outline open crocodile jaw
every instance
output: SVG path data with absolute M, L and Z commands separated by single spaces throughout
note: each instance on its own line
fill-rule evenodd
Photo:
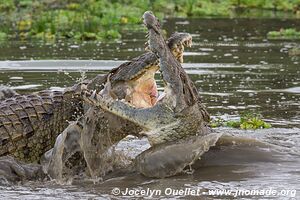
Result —
M 158 66 L 154 66 L 150 68 L 137 78 L 136 78 L 125 83 L 122 86 L 123 89 L 126 90 L 126 94 L 125 98 L 120 100 L 127 102 L 133 107 L 138 108 L 149 108 L 155 105 L 157 102 L 162 100 L 166 93 L 162 93 L 159 97 L 158 92 L 157 85 L 155 79 L 155 74 L 158 70 Z M 107 92 L 105 87 L 104 89 L 100 91 L 100 94 L 105 94 L 103 93 Z M 115 95 L 118 96 L 122 96 L 120 95 Z
M 136 108 L 148 108 L 154 106 L 158 102 L 163 100 L 163 98 L 167 96 L 167 92 L 169 96 L 172 95 L 169 87 L 165 83 L 165 90 L 159 97 L 156 82 L 154 78 L 155 73 L 160 69 L 157 65 L 153 65 L 146 70 L 141 74 L 135 78 L 124 83 L 123 82 L 121 86 L 122 90 L 126 90 L 126 95 L 124 100 L 132 106 Z M 190 34 L 184 33 L 175 33 L 168 39 L 168 45 L 174 57 L 181 63 L 183 63 L 183 55 L 184 47 L 191 47 L 192 43 L 192 38 Z M 123 96 L 121 95 L 115 95 L 118 96 Z M 102 93 L 104 92 L 99 92 Z
M 157 101 L 158 94 L 157 87 L 154 77 L 155 74 L 158 69 L 155 65 L 148 70 L 141 76 L 138 79 L 129 81 L 128 85 L 129 85 L 126 97 L 125 98 L 128 103 L 137 108 L 145 108 L 152 107 Z

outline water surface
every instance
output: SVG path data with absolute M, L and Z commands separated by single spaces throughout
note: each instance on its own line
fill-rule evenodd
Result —
M 268 31 L 300 26 L 300 20 L 260 19 L 170 19 L 165 22 L 164 27 L 169 34 L 175 31 L 185 31 L 192 34 L 194 43 L 192 48 L 186 49 L 183 66 L 195 83 L 209 112 L 214 116 L 219 116 L 229 119 L 235 119 L 242 111 L 251 111 L 261 113 L 266 121 L 270 122 L 274 128 L 268 130 L 246 131 L 241 131 L 233 129 L 219 129 L 217 130 L 258 139 L 276 147 L 273 148 L 263 148 L 255 146 L 232 146 L 212 150 L 200 161 L 193 167 L 197 170 L 191 175 L 186 174 L 161 180 L 146 178 L 137 174 L 124 174 L 116 178 L 100 183 L 94 184 L 90 181 L 79 181 L 72 184 L 58 185 L 52 182 L 40 183 L 25 183 L 25 185 L 1 187 L 0 197 L 10 199 L 14 198 L 27 199 L 78 199 L 125 198 L 121 196 L 113 196 L 110 191 L 117 186 L 123 192 L 126 188 L 145 189 L 164 189 L 169 187 L 175 189 L 189 188 L 201 190 L 203 199 L 226 198 L 218 196 L 211 197 L 205 193 L 210 189 L 265 189 L 272 188 L 277 190 L 288 189 L 295 189 L 298 193 L 295 199 L 300 198 L 299 146 L 300 142 L 300 78 L 299 57 L 288 56 L 288 50 L 295 46 L 300 44 L 300 41 L 267 40 L 266 35 Z M 144 32 L 127 32 L 121 41 L 101 43 L 90 42 L 82 43 L 66 42 L 62 41 L 57 44 L 31 43 L 16 41 L 0 44 L 0 84 L 9 85 L 22 94 L 47 88 L 60 89 L 70 86 L 83 79 L 93 77 L 97 74 L 104 74 L 121 63 L 142 53 L 145 41 Z M 148 147 L 147 141 L 134 139 L 129 149 L 136 149 L 130 152 L 135 154 Z M 294 199 L 284 196 L 271 196 L 264 199 Z M 180 195 L 164 195 L 164 198 L 186 198 Z M 242 196 L 246 199 L 263 199 L 258 196 Z M 158 81 L 158 86 L 162 88 L 162 83 Z M 189 195 L 189 199 L 198 199 Z

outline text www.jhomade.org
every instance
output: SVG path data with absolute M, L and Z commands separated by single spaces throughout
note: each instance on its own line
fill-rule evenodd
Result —
M 266 189 L 250 189 L 252 190 L 244 189 L 222 190 L 223 189 L 209 190 L 204 194 L 211 196 L 231 196 L 235 197 L 242 196 L 258 196 L 273 197 L 277 196 L 288 197 L 296 197 L 296 190 L 294 189 L 283 189 L 279 190 L 277 189 L 270 188 Z
M 163 196 L 200 196 L 204 195 L 213 196 L 231 196 L 235 197 L 248 196 L 274 197 L 276 196 L 281 197 L 279 196 L 286 197 L 296 197 L 296 189 L 274 189 L 272 188 L 262 189 L 212 189 L 206 190 L 202 188 L 184 188 L 180 189 L 168 188 L 163 189 L 141 188 L 113 188 L 111 192 L 112 195 L 119 196 L 144 197 Z

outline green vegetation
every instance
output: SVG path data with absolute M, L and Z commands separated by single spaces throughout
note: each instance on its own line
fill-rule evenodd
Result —
M 232 120 L 226 121 L 223 119 L 219 117 L 218 117 L 210 122 L 210 126 L 214 128 L 217 127 L 223 126 L 235 128 L 239 128 L 248 130 L 249 129 L 254 129 L 271 128 L 271 125 L 268 123 L 264 122 L 261 118 L 262 116 L 258 114 L 250 113 L 244 113 L 240 115 L 240 120 L 236 121 Z
M 2 41 L 6 39 L 7 39 L 7 34 L 3 32 L 0 32 L 0 41 Z
M 281 29 L 278 31 L 272 31 L 268 32 L 267 36 L 269 40 L 270 39 L 286 39 L 284 40 L 289 39 L 300 39 L 300 31 L 297 31 L 297 30 L 293 28 L 288 28 L 290 29 Z
M 0 0 L 0 30 L 2 38 L 33 39 L 49 41 L 54 41 L 60 39 L 91 40 L 116 39 L 121 37 L 121 32 L 125 29 L 140 28 L 140 19 L 144 11 L 149 10 L 153 10 L 158 17 L 188 17 L 211 16 L 225 16 L 230 17 L 235 16 L 239 13 L 255 8 L 256 9 L 277 10 L 291 12 L 295 13 L 295 16 L 300 15 L 300 0 L 276 0 L 272 1 L 264 0 L 175 0 L 171 1 L 161 0 L 115 0 L 111 1 L 107 0 L 67 0 L 63 1 L 57 0 Z

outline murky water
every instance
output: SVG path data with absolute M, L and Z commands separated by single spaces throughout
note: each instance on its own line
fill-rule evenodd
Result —
M 268 130 L 242 131 L 231 129 L 217 129 L 221 131 L 255 138 L 275 146 L 266 148 L 256 144 L 246 145 L 230 145 L 212 149 L 194 166 L 195 172 L 191 176 L 187 174 L 165 179 L 149 179 L 137 174 L 127 173 L 101 183 L 94 184 L 90 181 L 76 181 L 72 184 L 60 185 L 51 182 L 41 183 L 32 182 L 17 186 L 1 187 L 0 197 L 11 199 L 15 198 L 26 199 L 85 199 L 118 198 L 123 199 L 126 195 L 112 195 L 111 190 L 117 186 L 123 193 L 127 188 L 139 191 L 150 189 L 155 190 L 162 190 L 161 197 L 171 199 L 188 197 L 176 193 L 168 195 L 164 193 L 166 188 L 200 190 L 202 199 L 229 198 L 228 196 L 211 196 L 206 193 L 211 189 L 251 190 L 258 189 L 273 189 L 277 191 L 290 190 L 298 190 L 296 195 L 261 196 L 249 195 L 240 195 L 236 198 L 255 199 L 300 199 L 300 161 L 299 157 L 300 141 L 300 58 L 288 56 L 288 50 L 294 46 L 299 45 L 300 41 L 266 40 L 266 33 L 271 30 L 300 26 L 300 20 L 209 19 L 171 19 L 166 22 L 164 27 L 169 34 L 174 31 L 186 31 L 193 34 L 194 46 L 190 49 L 186 49 L 184 67 L 196 84 L 210 113 L 214 116 L 219 115 L 225 118 L 236 118 L 240 112 L 247 111 L 260 112 L 268 122 L 272 124 L 274 128 Z M 110 69 L 129 59 L 142 53 L 145 40 L 143 32 L 124 33 L 124 39 L 118 42 L 102 43 L 93 43 L 89 42 L 81 44 L 62 42 L 58 44 L 37 44 L 18 42 L 0 43 L 0 84 L 10 85 L 19 92 L 24 93 L 49 88 L 64 88 L 85 77 L 90 78 L 100 73 L 105 73 Z M 148 147 L 145 140 L 132 139 L 122 146 L 134 155 Z M 199 196 L 189 195 L 189 199 L 199 199 Z

